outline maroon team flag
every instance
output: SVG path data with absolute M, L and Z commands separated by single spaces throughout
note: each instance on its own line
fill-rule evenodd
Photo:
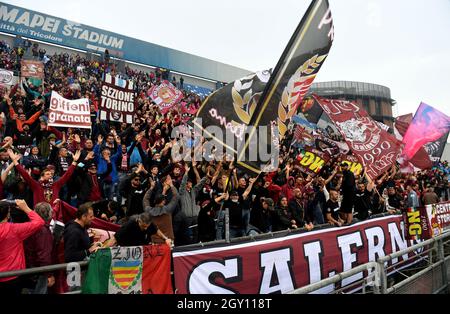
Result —
M 361 162 L 370 178 L 374 179 L 387 170 L 394 164 L 399 156 L 402 147 L 401 142 L 381 128 L 376 121 L 371 118 L 364 109 L 360 108 L 355 104 L 349 101 L 325 99 L 313 94 L 313 96 L 343 136 L 353 153 Z

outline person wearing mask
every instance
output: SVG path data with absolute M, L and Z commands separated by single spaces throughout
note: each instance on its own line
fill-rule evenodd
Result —
M 30 209 L 24 200 L 15 200 L 14 204 L 10 201 L 0 201 L 0 272 L 25 269 L 26 265 L 25 254 L 23 245 L 23 241 L 28 238 L 44 226 L 45 222 L 38 214 Z M 20 279 L 17 277 L 8 277 L 6 278 L 0 278 L 0 295 L 4 296 L 14 294 L 19 294 L 21 289 Z M 11 206 L 15 206 L 27 215 L 30 221 L 23 223 L 9 223 Z

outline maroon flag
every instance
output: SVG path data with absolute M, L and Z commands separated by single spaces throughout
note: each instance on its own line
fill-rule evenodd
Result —
M 160 109 L 163 114 L 167 113 L 169 110 L 183 98 L 183 93 L 175 87 L 169 82 L 165 80 L 161 84 L 153 86 L 148 92 L 148 96 L 151 97 L 154 102 L 158 105 Z
M 358 157 L 370 178 L 374 179 L 387 170 L 395 163 L 400 154 L 401 144 L 397 139 L 382 129 L 367 113 L 364 109 L 360 108 L 355 104 L 351 102 L 342 100 L 333 100 L 322 98 L 314 94 L 313 96 L 338 129 L 345 139 L 354 155 Z
M 295 129 L 294 138 L 296 141 L 297 142 L 301 142 L 302 140 L 302 135 L 304 131 L 304 128 L 299 125 L 297 125 Z

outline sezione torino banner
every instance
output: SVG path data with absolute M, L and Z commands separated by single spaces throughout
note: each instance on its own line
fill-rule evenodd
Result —
M 175 285 L 179 294 L 260 294 L 285 293 L 332 276 L 378 258 L 404 249 L 419 242 L 406 240 L 402 216 L 398 215 L 372 219 L 349 226 L 294 234 L 282 237 L 236 244 L 219 244 L 215 247 L 203 248 L 179 251 L 175 248 L 173 255 Z M 419 261 L 417 255 L 422 251 L 416 251 L 391 260 L 388 266 L 403 262 L 398 267 L 394 267 L 391 273 Z M 368 275 L 366 271 L 342 280 L 340 287 L 344 287 L 359 280 Z M 319 290 L 315 293 L 330 293 L 336 288 L 333 284 Z M 354 293 L 361 287 L 352 287 Z
M 375 179 L 391 167 L 396 161 L 400 155 L 401 143 L 393 136 L 381 128 L 367 113 L 364 109 L 360 108 L 355 104 L 350 101 L 326 99 L 314 94 L 313 96 L 343 136 L 355 156 L 359 158 L 365 169 L 367 174 L 371 179 Z
M 124 122 L 128 124 L 133 123 L 133 118 L 135 110 L 135 104 L 136 94 L 133 88 L 133 81 L 129 81 L 120 79 L 109 74 L 105 74 L 105 79 L 102 85 L 100 101 L 99 105 L 100 119 L 102 120 L 118 122 Z
M 69 100 L 64 98 L 56 92 L 52 91 L 50 103 L 49 112 L 48 125 L 51 126 L 73 128 L 86 128 L 90 130 L 91 126 L 90 107 L 89 100 L 85 98 L 74 100 Z

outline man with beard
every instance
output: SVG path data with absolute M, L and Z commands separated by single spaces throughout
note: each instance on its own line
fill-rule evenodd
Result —
M 94 210 L 91 203 L 86 203 L 79 207 L 76 213 L 76 219 L 70 221 L 65 225 L 64 232 L 64 254 L 66 263 L 81 261 L 87 258 L 92 253 L 98 250 L 101 246 L 101 242 L 96 242 L 92 244 L 87 231 L 94 217 Z
M 34 180 L 23 167 L 23 166 L 19 164 L 20 155 L 14 154 L 12 150 L 8 150 L 8 153 L 16 168 L 19 173 L 30 187 L 33 192 L 34 205 L 41 202 L 46 202 L 52 204 L 55 200 L 59 198 L 59 193 L 62 187 L 65 185 L 72 175 L 77 165 L 78 160 L 80 156 L 80 151 L 77 151 L 73 158 L 73 162 L 66 172 L 62 177 L 55 181 L 54 180 L 52 172 L 48 169 L 44 169 L 41 174 L 39 181 Z
M 365 172 L 364 175 L 368 181 L 367 187 L 364 182 L 359 182 L 357 185 L 357 189 L 355 195 L 355 201 L 354 206 L 355 212 L 358 212 L 357 216 L 359 220 L 365 220 L 369 217 L 372 206 L 372 200 L 371 200 L 373 193 L 374 188 L 374 184 L 372 180 L 368 177 Z

